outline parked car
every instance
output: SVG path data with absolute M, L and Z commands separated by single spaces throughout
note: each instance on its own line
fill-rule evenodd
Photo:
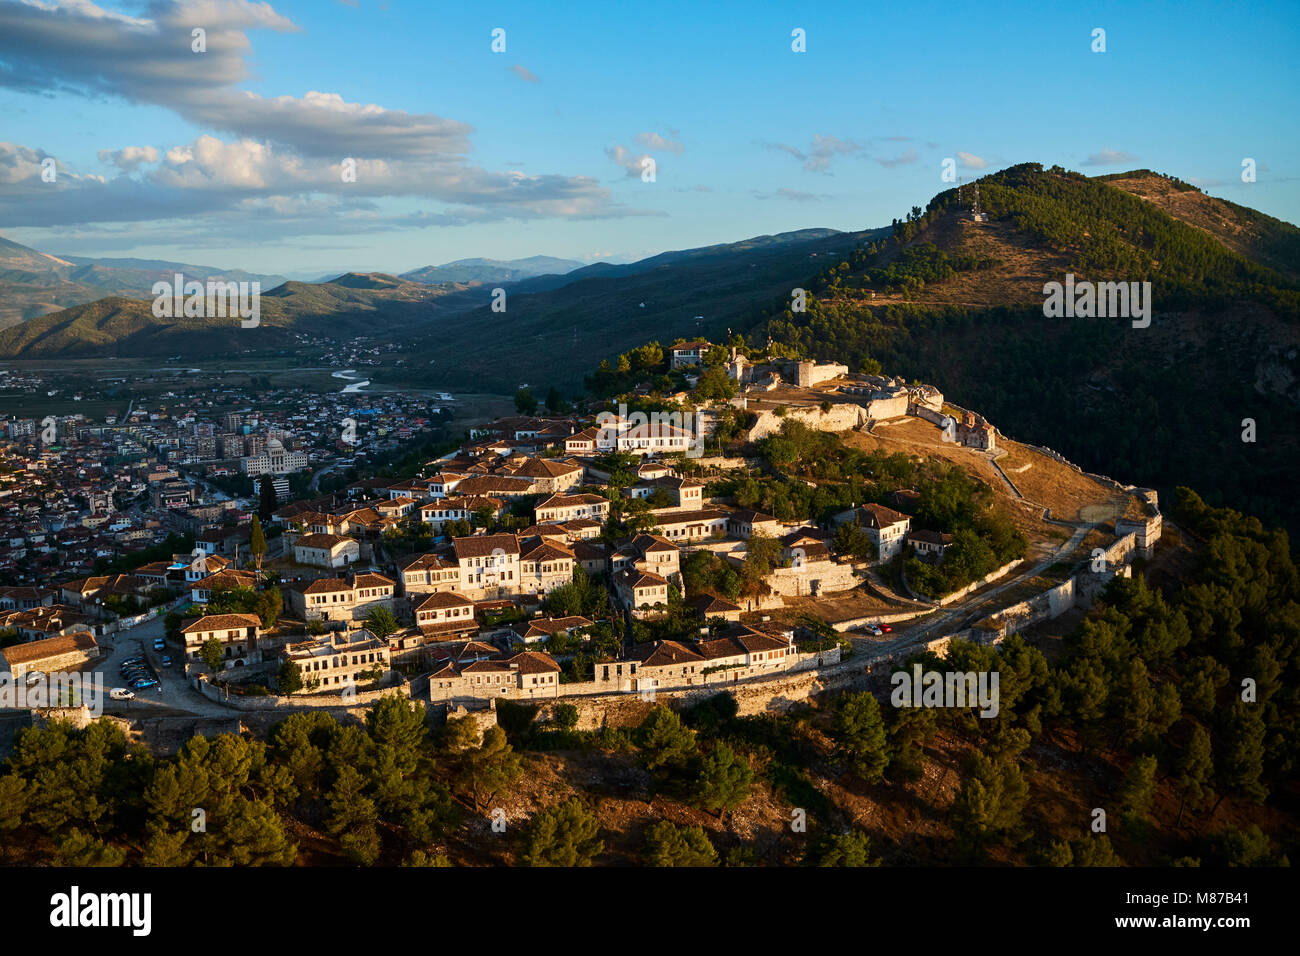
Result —
M 888 633 L 892 632 L 892 628 L 889 624 L 881 622 L 877 625 L 883 633 Z
M 883 632 L 879 626 L 870 623 L 865 625 L 863 629 L 868 633 L 874 636 L 881 636 Z
M 131 682 L 131 686 L 137 691 L 148 687 L 157 685 L 159 683 L 156 679 L 149 677 L 141 677 Z
M 135 699 L 135 693 L 127 688 L 120 687 L 114 688 L 110 691 L 110 698 L 114 700 L 128 701 Z
M 165 641 L 161 638 L 157 638 L 153 643 L 153 649 L 158 652 L 164 651 L 165 647 Z
M 171 657 L 168 655 L 162 655 L 161 662 L 163 667 L 170 667 L 172 663 Z
M 27 675 L 26 682 L 27 686 L 32 686 L 39 683 L 45 679 L 45 673 L 38 671 L 33 671 Z

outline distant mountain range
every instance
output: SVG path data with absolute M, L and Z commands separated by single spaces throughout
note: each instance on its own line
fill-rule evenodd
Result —
M 35 358 L 110 356 L 121 358 L 180 356 L 191 359 L 218 354 L 273 352 L 316 348 L 321 341 L 383 336 L 428 322 L 438 300 L 467 296 L 467 287 L 453 284 L 431 286 L 380 273 L 347 273 L 328 283 L 284 282 L 260 295 L 259 326 L 243 329 L 239 318 L 159 317 L 153 314 L 152 301 L 110 297 L 30 320 L 0 332 L 0 355 Z M 482 299 L 477 290 L 460 305 L 465 309 Z
M 548 377 L 572 383 L 587 369 L 590 351 L 621 348 L 647 328 L 693 335 L 753 321 L 760 313 L 753 310 L 790 282 L 815 271 L 819 255 L 834 261 L 871 234 L 815 229 L 663 254 L 630 264 L 599 263 L 578 268 L 578 262 L 542 257 L 493 264 L 491 260 L 464 260 L 437 268 L 449 274 L 494 276 L 499 268 L 535 274 L 514 281 L 500 278 L 429 282 L 381 273 L 348 273 L 317 283 L 286 281 L 272 288 L 263 282 L 261 324 L 258 329 L 242 329 L 238 320 L 154 317 L 151 299 L 112 296 L 34 318 L 0 332 L 0 355 L 28 357 L 113 355 L 120 358 L 177 355 L 192 359 L 220 350 L 239 352 L 310 348 L 311 341 L 356 336 L 397 344 L 410 355 L 401 376 L 408 381 L 444 381 L 510 390 L 520 360 Z M 507 312 L 493 313 L 489 283 L 508 289 Z M 563 327 L 562 346 L 553 355 L 539 352 L 536 343 L 554 335 Z M 501 334 L 482 335 L 484 320 Z M 573 350 L 575 328 L 583 341 L 581 350 Z M 566 316 L 557 326 L 553 309 L 561 308 Z M 502 349 L 513 357 L 505 364 L 497 359 Z M 43 254 L 18 246 L 29 259 Z M 534 271 L 570 267 L 566 274 Z M 468 321 L 446 321 L 468 313 Z
M 285 282 L 285 277 L 168 261 L 127 258 L 97 258 L 49 255 L 0 237 L 0 329 L 73 306 L 93 302 L 106 296 L 145 297 L 150 295 L 153 284 L 161 280 L 171 282 L 174 274 L 180 272 L 188 279 L 205 282 L 210 278 L 225 281 L 259 281 L 265 290 Z
M 402 273 L 401 278 L 428 284 L 457 283 L 474 284 L 512 282 L 540 275 L 564 275 L 582 267 L 582 262 L 538 255 L 531 257 L 506 261 L 480 258 L 462 259 L 436 266 L 428 266 Z

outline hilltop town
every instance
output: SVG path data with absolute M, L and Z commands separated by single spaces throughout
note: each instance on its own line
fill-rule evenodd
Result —
M 800 679 L 799 695 L 861 682 L 874 665 L 961 639 L 993 643 L 1032 624 L 1083 608 L 1137 557 L 1150 557 L 1162 530 L 1156 494 L 1083 473 L 1050 451 L 1013 442 L 977 412 L 950 405 L 937 386 L 702 341 L 681 341 L 620 359 L 625 394 L 578 411 L 510 416 L 473 426 L 456 446 L 397 480 L 369 476 L 324 495 L 300 484 L 291 502 L 279 475 L 321 466 L 326 458 L 288 435 L 329 436 L 307 409 L 204 421 L 197 407 L 162 414 L 139 409 L 121 424 L 60 419 L 57 443 L 31 451 L 29 423 L 9 422 L 10 452 L 24 463 L 9 473 L 10 553 L 26 545 L 63 561 L 25 564 L 31 581 L 0 588 L 0 625 L 8 667 L 16 676 L 76 667 L 107 669 L 135 634 L 150 634 L 144 683 L 181 713 L 356 706 L 393 694 L 491 722 L 497 701 L 580 701 L 586 723 L 601 724 L 612 701 L 746 688 L 745 712 L 762 711 Z M 100 523 L 131 536 L 138 507 L 115 513 L 111 503 L 124 480 L 166 517 L 141 536 L 192 531 L 193 549 L 101 574 L 85 574 L 95 546 L 69 547 L 67 528 L 87 538 Z M 277 496 L 209 504 L 195 500 L 196 488 L 237 466 L 245 476 L 275 476 Z M 403 420 L 403 398 L 385 395 L 374 423 L 400 441 L 428 419 Z M 115 461 L 146 447 L 163 458 L 86 469 L 87 448 L 111 447 Z M 91 513 L 74 524 L 63 509 L 81 496 Z M 184 481 L 171 466 L 197 463 L 199 476 Z

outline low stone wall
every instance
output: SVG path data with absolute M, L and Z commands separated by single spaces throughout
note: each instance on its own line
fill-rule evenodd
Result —
M 869 417 L 866 410 L 859 405 L 846 403 L 835 403 L 828 412 L 823 412 L 819 406 L 787 406 L 785 415 L 779 416 L 771 411 L 765 411 L 758 415 L 747 436 L 749 441 L 757 441 L 779 431 L 783 421 L 793 419 L 801 422 L 816 430 L 834 432 L 851 430 L 865 423 Z
M 1013 568 L 1022 563 L 1025 559 L 1016 559 L 986 575 L 982 578 L 958 590 L 937 599 L 929 599 L 914 592 L 906 580 L 906 574 L 904 569 L 903 581 L 909 592 L 913 594 L 916 600 L 922 601 L 935 607 L 944 607 L 961 599 L 987 585 L 1007 575 Z
M 768 713 L 780 713 L 806 702 L 812 695 L 825 689 L 822 671 L 813 670 L 790 674 L 753 684 L 733 684 L 727 681 L 696 688 L 661 690 L 643 694 L 633 691 L 594 698 L 566 698 L 563 702 L 572 704 L 579 710 L 577 729 L 594 730 L 602 726 L 626 727 L 639 725 L 654 706 L 665 704 L 679 708 L 694 705 L 724 691 L 735 695 L 740 716 Z
M 182 596 L 152 608 L 140 614 L 128 617 L 121 617 L 102 625 L 102 634 L 107 635 L 129 630 L 140 624 L 153 619 L 190 602 L 190 592 L 188 587 Z
M 927 606 L 916 610 L 890 614 L 875 614 L 833 623 L 832 628 L 842 633 L 856 629 L 868 623 L 884 623 L 893 624 L 899 622 L 910 621 L 933 612 L 933 608 Z
M 1017 498 L 1028 500 L 1012 479 L 1002 467 L 996 457 L 992 457 L 990 462 L 996 471 L 1007 484 Z
M 998 643 L 1010 635 L 1047 620 L 1051 620 L 1076 607 L 1091 607 L 1095 599 L 1116 576 L 1131 577 L 1131 565 L 1125 562 L 1134 552 L 1135 546 L 1131 535 L 1116 541 L 1105 553 L 1107 557 L 1107 570 L 1099 572 L 1091 570 L 1091 565 L 1054 587 L 1048 589 L 1030 599 L 1004 608 L 977 623 L 975 630 L 981 633 L 988 642 Z
M 747 467 L 747 463 L 744 458 L 738 457 L 707 456 L 692 460 L 692 464 L 706 469 L 715 468 L 726 471 L 739 469 Z
M 409 699 L 409 684 L 405 680 L 394 686 L 367 691 L 359 691 L 349 696 L 326 694 L 300 694 L 288 697 L 275 695 L 259 696 L 225 695 L 222 690 L 200 674 L 191 679 L 192 686 L 206 698 L 227 707 L 244 711 L 263 711 L 290 708 L 338 708 L 361 707 L 371 704 L 385 696 L 398 696 Z
M 907 413 L 912 416 L 920 418 L 941 427 L 945 424 L 949 417 L 938 410 L 917 403 L 913 401 L 909 403 Z

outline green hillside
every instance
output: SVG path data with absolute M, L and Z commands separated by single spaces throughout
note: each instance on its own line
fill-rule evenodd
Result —
M 583 377 L 598 360 L 656 337 L 667 342 L 678 336 L 725 336 L 729 327 L 737 332 L 761 318 L 772 299 L 819 272 L 819 263 L 838 261 L 850 250 L 887 232 L 840 233 L 829 230 L 807 230 L 796 233 L 759 237 L 737 243 L 669 253 L 626 265 L 597 264 L 563 276 L 539 277 L 508 286 L 505 313 L 491 311 L 489 289 L 479 290 L 481 306 L 444 322 L 431 322 L 426 331 L 401 343 L 412 353 L 400 380 L 459 387 L 469 386 L 512 392 L 522 382 L 555 384 L 571 392 L 580 388 Z
M 304 340 L 294 335 L 340 339 L 364 335 L 382 339 L 427 320 L 445 302 L 450 310 L 466 287 L 451 285 L 433 287 L 386 275 L 348 273 L 329 283 L 288 282 L 261 294 L 259 327 L 243 328 L 238 318 L 155 317 L 151 301 L 112 297 L 46 315 L 0 331 L 0 354 L 28 358 L 110 356 L 141 357 L 178 354 L 193 357 L 222 353 L 279 350 L 300 345 Z
M 853 369 L 878 360 L 888 371 L 938 384 L 952 401 L 979 410 L 1011 436 L 1053 448 L 1085 468 L 1166 490 L 1192 479 L 1206 497 L 1300 532 L 1300 510 L 1290 492 L 1297 446 L 1296 414 L 1300 399 L 1300 293 L 1291 275 L 1300 274 L 1296 228 L 1272 219 L 1256 240 L 1278 268 L 1256 262 L 1239 251 L 1252 247 L 1245 239 L 1232 244 L 1107 180 L 1026 164 L 979 180 L 981 204 L 991 221 L 975 224 L 953 189 L 895 225 L 895 237 L 859 251 L 818 277 L 806 313 L 778 307 L 748 331 L 752 342 L 775 340 L 813 358 L 845 360 Z M 1042 284 L 1062 280 L 1068 271 L 1078 279 L 1151 281 L 1154 310 L 1150 328 L 1134 328 L 1128 319 L 1044 318 Z M 1242 442 L 1243 419 L 1254 419 L 1257 441 Z M 1162 177 L 1128 173 L 1130 185 Z

